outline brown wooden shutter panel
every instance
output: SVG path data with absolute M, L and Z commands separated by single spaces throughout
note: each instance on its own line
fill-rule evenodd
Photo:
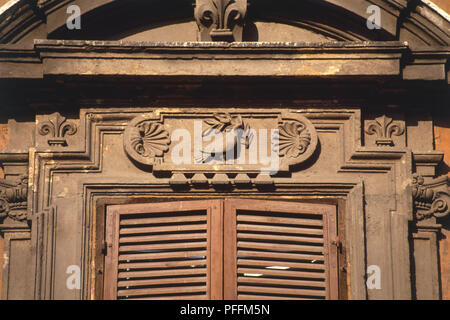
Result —
M 335 246 L 328 245 L 329 241 L 336 239 L 336 210 L 334 206 L 271 201 L 247 200 L 237 200 L 231 199 L 225 201 L 225 261 L 230 262 L 225 264 L 225 299 L 337 299 L 337 250 Z
M 105 276 L 104 299 L 214 299 L 338 299 L 337 247 L 329 243 L 337 239 L 336 206 L 274 201 L 233 199 L 222 200 L 213 200 L 109 206 L 107 212 L 107 224 L 106 240 L 108 247 L 105 259 Z
M 222 298 L 222 268 L 220 259 L 213 259 L 211 254 L 222 256 L 221 228 L 222 224 L 222 203 L 218 201 L 191 201 L 181 202 L 109 206 L 107 214 L 107 242 L 109 246 L 105 262 L 105 299 L 218 299 Z

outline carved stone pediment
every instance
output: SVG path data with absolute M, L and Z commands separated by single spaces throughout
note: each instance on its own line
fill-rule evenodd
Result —
M 124 136 L 124 148 L 129 158 L 137 164 L 148 168 L 154 172 L 187 173 L 267 173 L 288 172 L 310 159 L 316 150 L 318 143 L 318 136 L 312 123 L 305 117 L 301 115 L 284 111 L 268 111 L 258 110 L 253 113 L 247 111 L 241 112 L 235 109 L 222 111 L 218 113 L 192 110 L 192 113 L 158 112 L 140 115 L 132 120 L 125 129 Z
M 426 182 L 422 176 L 416 175 L 413 178 L 412 192 L 414 200 L 415 210 L 416 216 L 418 220 L 422 220 L 433 217 L 440 218 L 447 216 L 450 212 L 450 196 L 449 189 L 450 181 L 447 176 L 441 177 L 428 182 Z

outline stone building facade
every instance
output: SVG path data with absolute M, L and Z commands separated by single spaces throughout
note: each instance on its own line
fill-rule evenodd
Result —
M 174 0 L 166 1 L 58 0 L 22 1 L 9 1 L 0 8 L 0 161 L 3 177 L 0 181 L 1 299 L 107 299 L 136 298 L 263 299 L 267 298 L 372 299 L 449 299 L 450 254 L 448 169 L 450 149 L 449 111 L 450 21 L 447 13 L 429 1 L 383 0 L 260 1 L 240 0 Z

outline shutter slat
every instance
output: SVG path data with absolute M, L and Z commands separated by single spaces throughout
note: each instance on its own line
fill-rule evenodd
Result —
M 253 274 L 251 275 L 260 274 L 263 276 L 280 276 L 288 278 L 300 278 L 321 279 L 325 279 L 325 274 L 317 272 L 304 272 L 289 270 L 276 270 L 260 268 L 238 268 L 237 271 L 238 274 Z
M 205 277 L 192 276 L 194 277 L 188 277 L 166 278 L 159 279 L 131 280 L 124 280 L 118 281 L 118 287 L 128 287 L 148 286 L 152 286 L 171 284 L 182 284 L 197 283 L 201 283 L 205 282 Z
M 312 235 L 322 235 L 324 230 L 320 229 L 313 229 L 299 228 L 283 226 L 269 226 L 265 225 L 247 224 L 237 224 L 237 230 L 240 231 L 266 232 L 274 233 L 287 234 Z
M 128 227 L 124 228 L 124 227 L 120 229 L 120 235 L 126 235 L 156 233 L 170 232 L 187 231 L 205 231 L 208 225 L 204 224 L 182 225 L 177 224 L 177 225 L 162 226 L 146 227 Z
M 159 262 L 137 263 L 120 263 L 119 265 L 119 269 L 138 269 L 149 268 L 147 269 L 156 268 L 170 268 L 190 266 L 206 266 L 207 262 L 206 260 L 190 260 L 186 261 L 173 261 Z
M 119 215 L 114 232 L 116 236 L 116 261 L 114 266 L 116 274 L 110 281 L 114 281 L 115 295 L 118 299 L 140 299 L 146 300 L 162 299 L 167 300 L 190 299 L 203 299 L 211 297 L 211 267 L 210 263 L 211 239 L 211 214 L 221 208 L 217 200 L 211 201 L 186 201 L 167 203 L 144 204 L 111 206 L 111 211 Z M 107 249 L 107 254 L 115 251 Z
M 294 225 L 315 226 L 323 226 L 323 222 L 322 219 L 314 219 L 292 218 L 287 218 L 265 215 L 261 213 L 263 215 L 257 215 L 237 214 L 237 222 L 251 222 L 271 224 L 281 224 Z
M 136 298 L 126 299 L 127 300 L 207 300 L 207 295 L 189 295 L 177 296 L 168 295 L 164 296 L 156 296 L 140 298 Z
M 285 244 L 281 245 L 278 243 L 264 243 L 254 242 L 238 241 L 238 248 L 258 249 L 262 249 L 274 251 L 279 251 L 290 252 L 294 251 L 309 252 L 323 252 L 323 248 L 319 246 L 309 246 L 289 244 Z
M 255 293 L 265 293 L 272 294 L 276 292 L 277 294 L 281 294 L 301 296 L 323 297 L 327 296 L 325 290 L 314 290 L 298 289 L 282 288 L 276 287 L 278 288 L 269 287 L 247 286 L 238 286 L 238 292 Z
M 186 233 L 182 234 L 167 234 L 147 236 L 129 237 L 122 237 L 119 242 L 120 243 L 140 243 L 160 241 L 181 240 L 202 239 L 206 239 L 206 237 L 205 233 Z
M 270 267 L 276 266 L 277 267 L 286 267 L 300 269 L 308 269 L 321 270 L 325 270 L 325 266 L 323 264 L 301 263 L 290 262 L 278 261 L 264 260 L 242 259 L 238 259 L 237 262 L 238 266 L 243 266 L 243 265 L 247 266 Z
M 293 286 L 314 287 L 323 288 L 327 285 L 322 281 L 318 281 L 298 280 L 289 279 L 275 278 L 271 278 L 251 277 L 238 277 L 238 283 L 255 284 L 266 284 L 284 286 Z
M 193 268 L 191 269 L 177 269 L 167 270 L 147 271 L 143 271 L 123 272 L 119 272 L 118 275 L 119 279 L 134 278 L 154 277 L 171 276 L 186 275 L 190 275 L 207 274 L 207 268 Z
M 328 249 L 327 241 L 327 221 L 322 210 L 313 211 L 311 206 L 303 213 L 301 204 L 297 209 L 292 203 L 271 201 L 254 202 L 255 207 L 260 209 L 252 210 L 252 201 L 241 200 L 236 202 L 230 202 L 229 208 L 234 210 L 235 218 L 228 220 L 228 225 L 233 231 L 229 233 L 227 240 L 235 255 L 235 260 L 227 271 L 233 279 L 230 287 L 236 288 L 228 295 L 228 299 L 245 299 L 254 300 L 271 299 L 275 300 L 286 299 L 290 300 L 297 299 L 303 300 L 324 299 L 328 298 L 328 274 L 327 257 L 325 253 Z
M 131 261 L 152 260 L 166 259 L 177 258 L 187 258 L 198 257 L 207 255 L 207 250 L 202 250 L 200 251 L 184 251 L 164 252 L 160 252 L 140 254 L 123 254 L 119 255 L 119 261 Z
M 152 295 L 156 295 L 176 293 L 180 293 L 180 289 L 185 293 L 202 293 L 206 292 L 207 286 L 188 286 L 178 287 L 174 286 L 176 287 L 158 288 L 135 289 L 125 290 L 118 290 L 118 296 L 129 296 L 148 295 L 146 296 Z
M 260 234 L 262 233 L 255 234 L 239 232 L 237 236 L 238 239 L 254 239 L 261 240 L 284 241 L 299 242 L 306 243 L 323 244 L 323 239 L 319 238 L 308 237 L 292 236 L 285 236 L 269 234 Z
M 302 254 L 282 253 L 276 252 L 258 251 L 242 250 L 238 250 L 237 255 L 239 258 L 248 257 L 271 259 L 277 259 L 284 260 L 282 259 L 297 260 L 324 261 L 323 255 Z
M 135 245 L 121 245 L 119 248 L 119 252 L 141 251 L 160 250 L 180 249 L 195 248 L 206 248 L 207 243 L 203 241 L 199 242 L 195 242 L 177 243 L 165 243 L 157 244 Z
M 289 296 L 289 297 L 284 296 L 264 295 L 260 295 L 242 294 L 238 294 L 238 299 L 241 300 L 311 300 L 307 298 L 302 298 L 293 296 Z
M 136 225 L 160 224 L 167 223 L 188 223 L 202 221 L 206 221 L 206 215 L 188 215 L 184 216 L 179 216 L 159 218 L 147 218 L 129 219 L 131 218 L 121 220 L 120 223 L 121 226 Z

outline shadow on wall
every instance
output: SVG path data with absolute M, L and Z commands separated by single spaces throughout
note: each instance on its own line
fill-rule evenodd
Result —
M 442 231 L 439 243 L 439 250 L 441 282 L 441 292 L 443 300 L 450 300 L 450 216 L 449 216 L 439 222 L 442 224 Z M 448 116 L 442 117 L 443 116 L 434 118 L 435 148 L 437 150 L 444 151 L 445 154 L 443 163 L 439 167 L 437 176 L 446 175 L 450 176 L 450 120 Z
M 445 154 L 443 163 L 440 166 L 438 170 L 438 175 L 450 175 L 450 119 L 436 118 L 434 120 L 435 142 L 435 146 L 436 150 L 444 151 Z

